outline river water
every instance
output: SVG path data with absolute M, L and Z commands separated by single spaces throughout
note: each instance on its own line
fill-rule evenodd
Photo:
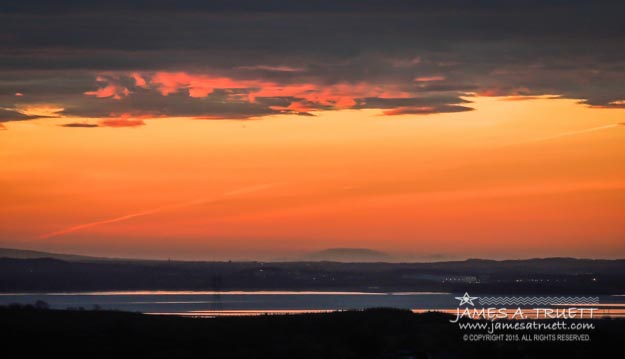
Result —
M 32 304 L 40 300 L 46 302 L 53 309 L 81 308 L 88 309 L 99 308 L 103 309 L 139 312 L 151 314 L 165 314 L 209 317 L 223 315 L 242 315 L 317 312 L 384 307 L 408 309 L 418 312 L 433 310 L 445 311 L 454 310 L 458 307 L 459 302 L 456 298 L 464 293 L 412 292 L 378 293 L 363 292 L 277 291 L 257 291 L 253 292 L 237 291 L 214 292 L 210 291 L 132 291 L 130 292 L 87 292 L 65 293 L 0 293 L 0 305 L 7 305 L 13 303 Z M 592 306 L 599 308 L 604 315 L 615 316 L 623 316 L 625 309 L 625 296 L 599 296 L 599 303 Z

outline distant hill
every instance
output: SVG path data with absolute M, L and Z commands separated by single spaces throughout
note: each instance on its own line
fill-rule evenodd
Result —
M 595 260 L 564 258 L 501 261 L 475 260 L 452 262 L 418 263 L 391 263 L 387 261 L 373 262 L 369 252 L 365 251 L 370 262 L 364 263 L 362 257 L 348 257 L 362 262 L 339 262 L 335 256 L 322 256 L 325 260 L 333 257 L 334 261 L 266 262 L 185 262 L 181 261 L 83 260 L 79 255 L 77 260 L 62 260 L 49 257 L 25 259 L 11 258 L 0 258 L 0 292 L 100 291 L 137 290 L 214 290 L 217 279 L 220 290 L 288 290 L 373 291 L 377 292 L 416 291 L 460 293 L 500 293 L 510 294 L 523 293 L 535 295 L 546 293 L 569 294 L 622 294 L 625 287 L 625 260 Z
M 622 294 L 625 287 L 625 260 L 605 260 L 562 258 L 545 258 L 521 260 L 495 260 L 473 259 L 461 261 L 396 263 L 396 258 L 374 250 L 358 248 L 335 248 L 313 253 L 298 261 L 270 262 L 249 261 L 245 262 L 183 261 L 112 259 L 11 249 L 0 249 L 0 292 L 16 292 L 136 290 L 214 290 L 218 279 L 220 290 L 298 290 L 417 291 L 463 293 L 526 293 L 535 295 L 544 293 L 604 294 Z
M 82 262 L 89 261 L 107 261 L 113 259 L 107 258 L 93 257 L 87 256 L 67 254 L 52 253 L 48 252 L 28 250 L 5 248 L 0 248 L 0 258 L 30 259 L 46 258 L 50 258 L 62 260 L 67 261 L 78 261 Z
M 393 257 L 383 252 L 364 248 L 332 248 L 308 254 L 300 258 L 301 261 L 323 261 L 346 262 L 388 262 L 393 261 Z

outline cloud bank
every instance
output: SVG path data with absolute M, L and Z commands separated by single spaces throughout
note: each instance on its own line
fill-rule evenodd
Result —
M 42 117 L 24 113 L 22 109 L 43 104 L 59 107 L 58 116 L 101 119 L 98 126 L 140 126 L 146 118 L 184 116 L 205 119 L 244 119 L 283 114 L 311 115 L 318 111 L 345 109 L 380 109 L 380 115 L 425 114 L 471 111 L 471 96 L 510 96 L 518 98 L 548 95 L 574 99 L 596 108 L 625 108 L 625 25 L 621 18 L 625 5 L 621 2 L 561 1 L 478 1 L 468 4 L 458 1 L 276 1 L 264 2 L 250 1 L 174 2 L 165 0 L 92 2 L 27 0 L 2 2 L 0 15 L 0 122 L 25 120 Z

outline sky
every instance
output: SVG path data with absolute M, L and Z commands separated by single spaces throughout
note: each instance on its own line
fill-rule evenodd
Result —
M 290 260 L 327 247 L 371 248 L 391 254 L 397 260 L 441 260 L 471 258 L 520 258 L 557 256 L 625 258 L 625 31 L 622 3 L 579 1 L 477 1 L 467 5 L 457 1 L 399 1 L 291 2 L 217 1 L 213 2 L 131 1 L 83 2 L 7 1 L 0 5 L 0 202 L 0 246 L 93 255 L 149 258 Z

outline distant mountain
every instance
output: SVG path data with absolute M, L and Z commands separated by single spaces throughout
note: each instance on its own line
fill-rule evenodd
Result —
M 50 258 L 67 261 L 78 261 L 82 262 L 89 261 L 106 261 L 112 259 L 106 258 L 94 257 L 78 255 L 53 253 L 39 251 L 5 248 L 0 248 L 0 258 L 30 259 L 45 258 Z
M 302 261 L 322 261 L 345 262 L 388 262 L 393 261 L 393 257 L 383 252 L 364 248 L 331 248 L 305 255 L 298 259 Z

